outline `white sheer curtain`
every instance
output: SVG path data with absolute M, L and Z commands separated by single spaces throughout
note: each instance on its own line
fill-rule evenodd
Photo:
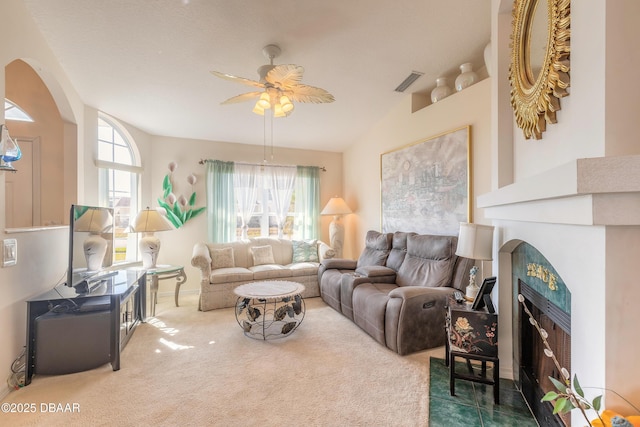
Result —
M 258 165 L 235 163 L 234 188 L 237 199 L 239 212 L 242 222 L 242 239 L 247 239 L 248 224 L 254 211 L 257 199 L 258 193 L 260 173 L 260 166 Z
M 274 203 L 279 238 L 283 237 L 283 230 L 292 196 L 295 186 L 295 181 L 297 169 L 296 166 L 268 166 L 264 168 L 264 177 L 270 193 L 272 202 Z

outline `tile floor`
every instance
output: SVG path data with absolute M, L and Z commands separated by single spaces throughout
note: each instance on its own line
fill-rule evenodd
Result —
M 442 359 L 431 357 L 430 362 L 430 406 L 429 427 L 484 427 L 497 426 L 538 427 L 537 423 L 533 417 L 520 392 L 516 389 L 513 380 L 500 379 L 500 405 L 495 405 L 493 399 L 493 386 L 461 380 L 456 380 L 455 390 L 457 396 L 451 396 L 449 392 L 449 371 Z M 460 370 L 466 369 L 463 363 Z M 491 375 L 490 368 L 487 375 Z

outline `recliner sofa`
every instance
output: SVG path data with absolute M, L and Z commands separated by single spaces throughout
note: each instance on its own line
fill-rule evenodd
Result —
M 370 230 L 366 236 L 365 247 L 358 260 L 338 259 L 326 259 L 321 262 L 318 272 L 320 295 L 327 304 L 350 319 L 381 344 L 401 355 L 445 345 L 445 306 L 450 296 L 458 289 L 464 294 L 469 280 L 469 271 L 474 264 L 474 260 L 456 256 L 457 236 L 421 235 L 409 232 L 381 233 Z

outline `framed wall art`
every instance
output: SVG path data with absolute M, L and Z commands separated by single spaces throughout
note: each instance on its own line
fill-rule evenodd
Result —
M 471 222 L 471 143 L 471 126 L 465 126 L 460 128 L 381 154 L 381 212 L 382 232 L 410 231 L 422 234 L 458 235 L 460 222 Z

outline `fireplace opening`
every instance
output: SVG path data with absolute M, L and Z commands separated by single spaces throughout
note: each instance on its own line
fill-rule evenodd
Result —
M 518 321 L 520 334 L 519 347 L 520 360 L 519 365 L 519 379 L 522 392 L 539 424 L 543 426 L 571 426 L 569 414 L 561 416 L 553 413 L 553 405 L 549 402 L 541 402 L 542 397 L 549 391 L 556 391 L 553 383 L 549 380 L 549 376 L 561 380 L 561 375 L 552 359 L 544 354 L 545 347 L 539 333 L 529 321 L 528 316 L 519 304 Z M 571 321 L 570 316 L 519 278 L 518 283 L 518 292 L 525 297 L 525 303 L 535 319 L 541 327 L 547 331 L 548 335 L 547 341 L 561 366 L 571 372 L 571 342 L 570 329 Z

